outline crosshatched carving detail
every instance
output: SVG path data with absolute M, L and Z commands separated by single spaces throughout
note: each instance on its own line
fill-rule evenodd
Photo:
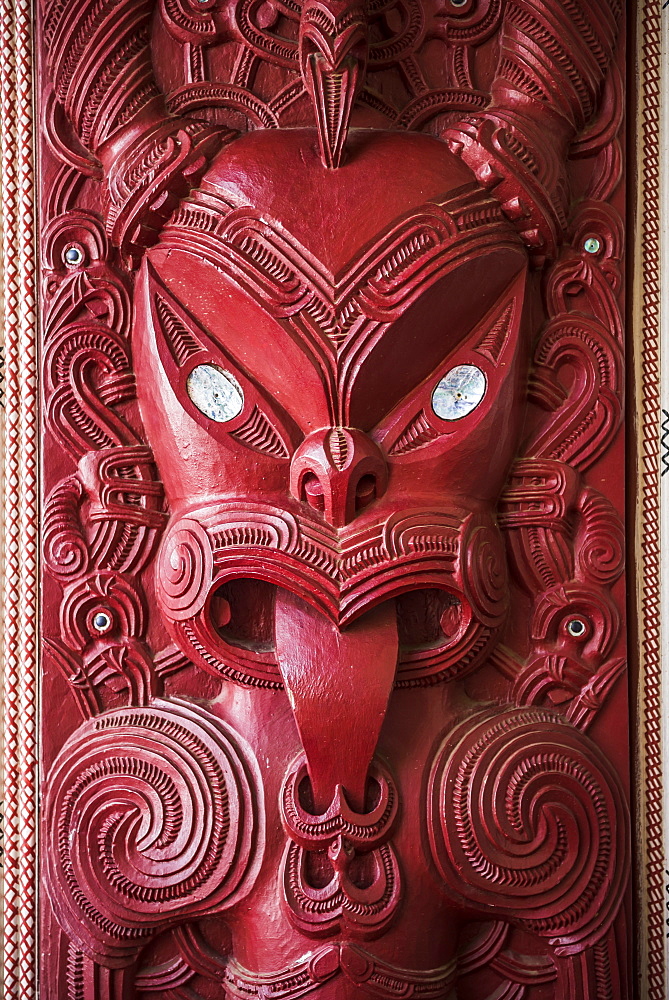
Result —
M 628 996 L 626 905 L 629 869 L 624 620 L 624 538 L 619 470 L 623 457 L 622 162 L 618 0 L 485 0 L 433 8 L 420 0 L 267 2 L 214 0 L 43 0 L 38 30 L 44 115 L 41 232 L 45 455 L 44 549 L 45 947 L 43 978 L 55 999 L 98 1000 L 163 993 L 204 998 L 376 996 L 614 1000 Z

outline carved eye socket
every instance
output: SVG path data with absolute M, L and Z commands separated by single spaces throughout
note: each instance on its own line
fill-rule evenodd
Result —
M 244 404 L 244 394 L 242 388 L 232 374 L 212 364 L 203 364 L 194 368 L 188 376 L 186 387 L 189 397 L 198 410 L 215 422 L 227 422 L 238 416 L 242 411 Z
M 439 382 L 432 393 L 432 407 L 435 414 L 442 419 L 452 421 L 460 419 L 473 411 L 484 398 L 487 386 L 485 374 L 479 368 L 473 365 L 459 365 L 450 370 Z

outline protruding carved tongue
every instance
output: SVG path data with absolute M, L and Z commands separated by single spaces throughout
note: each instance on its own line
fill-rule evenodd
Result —
M 351 807 L 363 813 L 368 768 L 374 754 L 394 681 L 398 655 L 398 634 L 394 602 L 386 602 L 342 630 L 300 598 L 287 591 L 279 590 L 276 597 L 275 618 L 276 654 L 305 752 L 317 812 L 324 812 L 333 800 L 338 785 L 342 786 Z

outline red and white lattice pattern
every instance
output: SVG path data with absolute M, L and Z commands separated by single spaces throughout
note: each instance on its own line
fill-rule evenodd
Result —
M 2 199 L 2 251 L 4 275 L 3 327 L 6 358 L 6 380 L 4 529 L 5 535 L 3 648 L 4 679 L 4 752 L 5 828 L 3 997 L 24 1000 L 36 995 L 36 783 L 37 749 L 36 723 L 37 677 L 36 619 L 37 611 L 37 489 L 35 256 L 32 108 L 32 12 L 29 0 L 4 0 L 1 7 Z

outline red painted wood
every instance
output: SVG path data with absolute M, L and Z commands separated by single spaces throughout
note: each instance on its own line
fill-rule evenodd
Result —
M 629 779 L 624 637 L 622 219 L 620 17 L 618 0 L 448 0 L 444 3 L 251 0 L 43 0 L 36 29 L 40 54 L 44 477 L 42 994 L 51 1000 L 414 997 L 454 1000 L 620 1000 L 628 996 Z

